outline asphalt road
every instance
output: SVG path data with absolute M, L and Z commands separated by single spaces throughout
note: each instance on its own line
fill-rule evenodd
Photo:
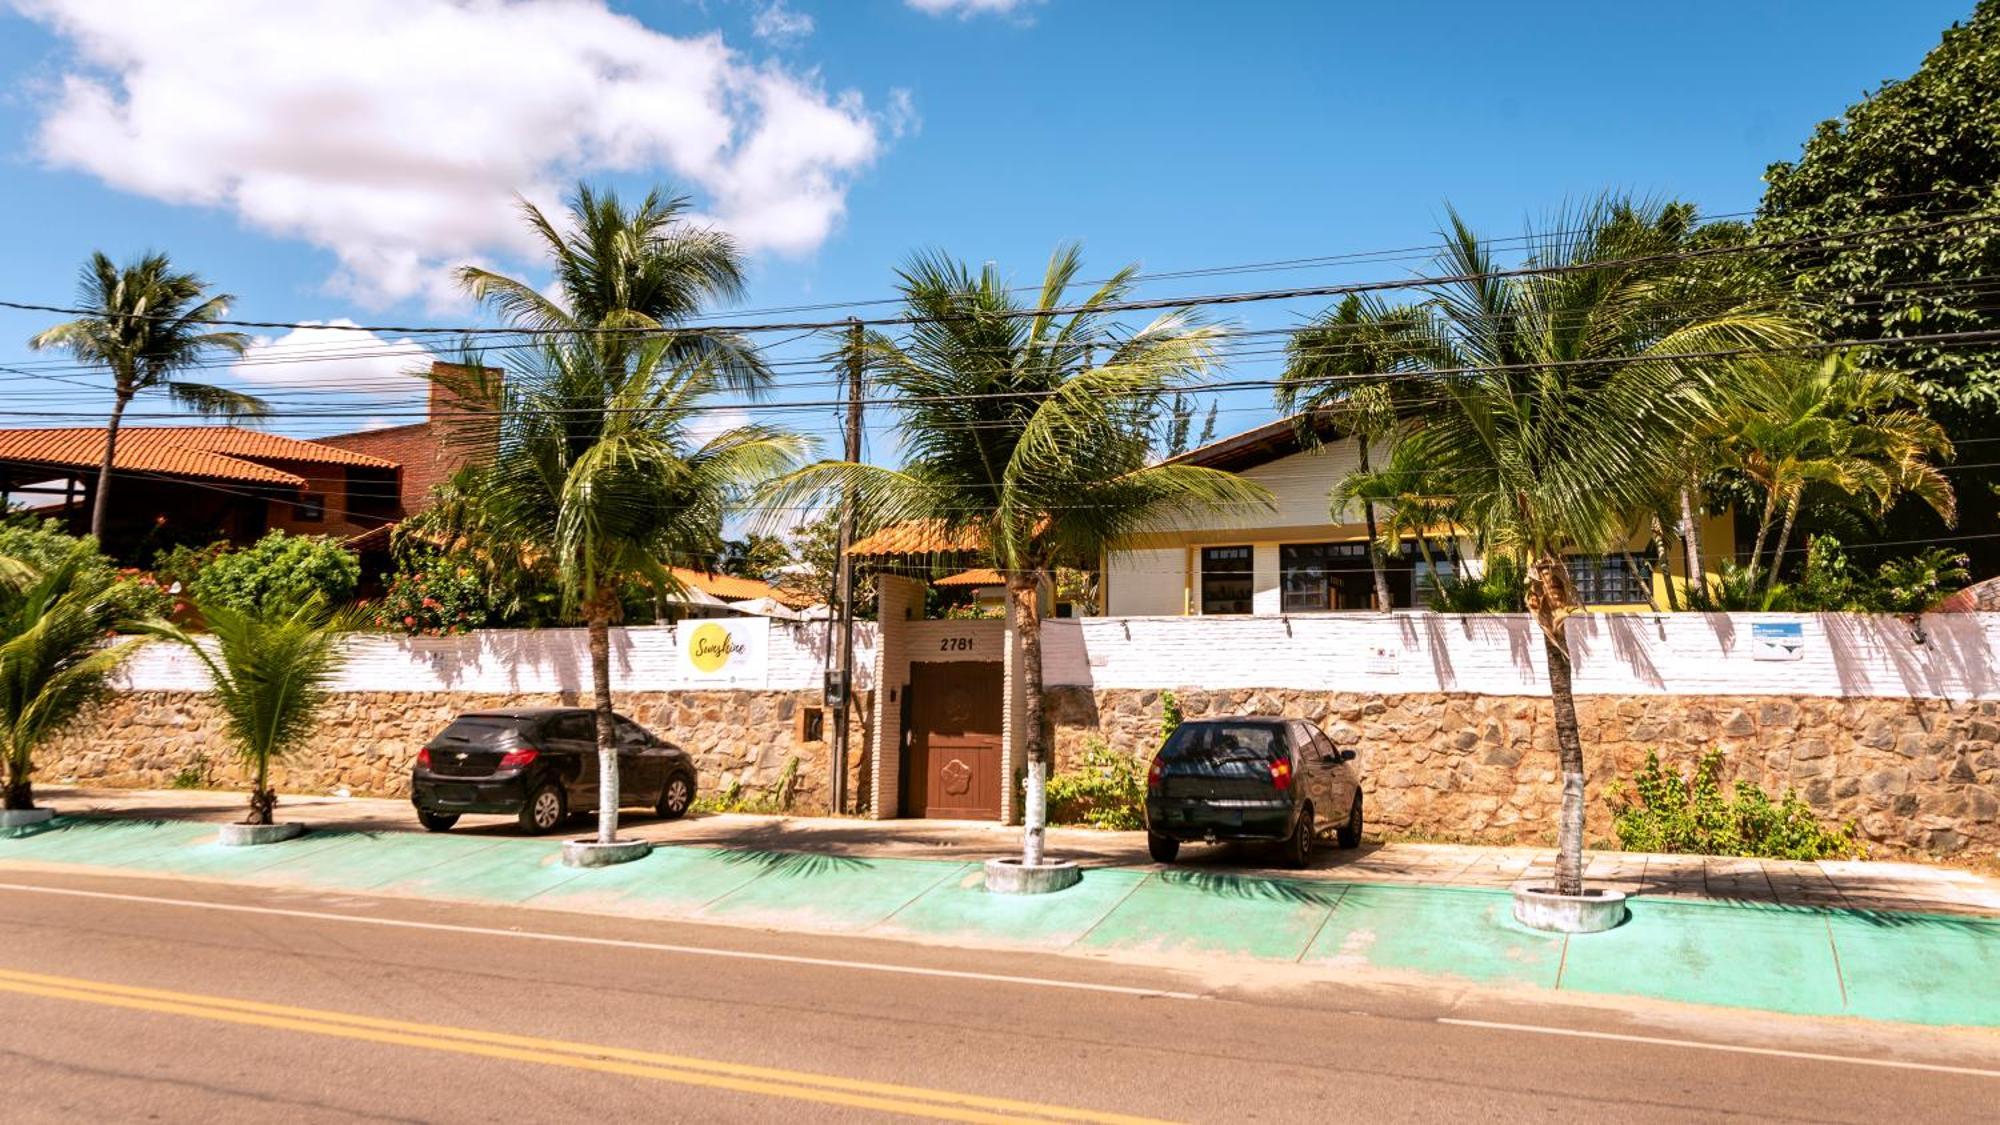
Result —
M 1990 1120 L 2000 1098 L 2000 1037 L 1662 1007 L 1626 1010 L 1423 985 L 1386 986 L 1208 965 L 1178 970 L 1089 960 L 348 896 L 280 894 L 207 883 L 0 872 L 0 1116 L 9 1121 L 344 1121 L 874 1120 L 904 1115 L 959 1120 L 1617 1120 L 1624 1122 L 1743 1118 L 1858 1122 Z

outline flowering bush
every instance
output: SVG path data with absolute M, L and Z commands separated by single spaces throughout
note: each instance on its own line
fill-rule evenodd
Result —
M 223 606 L 245 613 L 289 612 L 317 593 L 331 606 L 342 606 L 352 597 L 360 579 L 358 557 L 328 536 L 288 536 L 281 530 L 273 530 L 251 546 L 219 555 L 200 568 L 191 586 L 194 597 L 205 604 Z
M 486 625 L 491 615 L 491 604 L 480 576 L 473 567 L 427 549 L 411 549 L 404 554 L 384 596 L 372 615 L 376 625 L 383 630 L 418 635 L 442 635 L 466 632 Z

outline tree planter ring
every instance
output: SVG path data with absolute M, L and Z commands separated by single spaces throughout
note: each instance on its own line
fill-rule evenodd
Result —
M 48 808 L 32 808 L 26 809 L 0 810 L 0 834 L 13 835 L 22 830 L 45 824 L 55 817 L 55 810 Z
M 614 865 L 640 859 L 650 854 L 652 846 L 648 841 L 637 839 L 620 839 L 607 844 L 592 838 L 566 840 L 563 845 L 562 864 L 572 867 L 598 867 Z
M 1523 887 L 1513 890 L 1513 917 L 1520 923 L 1534 929 L 1566 933 L 1592 933 L 1610 930 L 1627 920 L 1626 894 L 1604 889 L 1587 889 L 1579 896 L 1563 896 L 1550 887 Z
M 1082 870 L 1074 860 L 1045 860 L 1036 866 L 1027 866 L 1018 858 L 988 859 L 984 866 L 985 889 L 990 893 L 1017 894 L 1040 894 L 1057 892 L 1075 885 L 1081 880 Z
M 299 823 L 257 824 L 227 823 L 220 826 L 218 842 L 221 846 L 249 846 L 275 843 L 295 838 L 305 833 L 305 824 Z

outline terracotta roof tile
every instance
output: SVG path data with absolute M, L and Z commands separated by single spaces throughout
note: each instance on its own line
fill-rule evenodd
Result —
M 932 585 L 940 587 L 975 587 L 1004 585 L 1007 580 L 996 570 L 980 568 L 968 570 L 938 579 Z
M 314 442 L 229 426 L 133 426 L 120 428 L 114 467 L 120 471 L 298 487 L 305 486 L 305 478 L 260 462 L 281 461 L 387 469 L 397 469 L 397 463 L 379 457 Z M 0 461 L 55 467 L 93 469 L 101 464 L 106 432 L 103 428 L 43 428 L 35 429 L 0 429 Z
M 950 533 L 940 524 L 928 521 L 892 525 L 851 544 L 849 553 L 858 556 L 884 556 L 906 554 L 935 554 L 959 551 L 974 551 L 984 548 L 984 539 L 978 528 L 967 527 L 954 534 Z
M 674 567 L 672 574 L 685 585 L 726 601 L 737 601 L 768 597 L 787 603 L 791 600 L 788 593 L 783 594 L 771 584 L 760 580 L 721 574 L 713 574 L 689 568 Z

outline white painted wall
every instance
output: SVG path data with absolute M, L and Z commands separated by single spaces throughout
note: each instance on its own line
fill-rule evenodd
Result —
M 586 631 L 580 629 L 491 630 L 453 637 L 400 637 L 374 634 L 358 635 L 348 642 L 348 658 L 333 688 L 337 691 L 383 691 L 481 693 L 587 691 L 590 680 Z M 685 671 L 675 625 L 611 630 L 613 691 L 717 690 Z M 743 690 L 817 690 L 822 684 L 827 624 L 741 619 L 739 627 L 766 628 L 763 675 L 734 685 Z M 123 666 L 121 686 L 128 690 L 206 690 L 208 683 L 198 659 L 180 647 L 163 642 L 149 642 Z M 856 687 L 873 687 L 878 629 L 874 622 L 857 622 L 855 632 Z M 677 627 L 690 630 L 704 623 L 692 620 Z
M 1270 527 L 1279 526 L 1313 526 L 1360 520 L 1359 508 L 1336 519 L 1329 512 L 1329 495 L 1335 484 L 1358 469 L 1358 448 L 1352 440 L 1345 439 L 1325 444 L 1316 451 L 1298 453 L 1247 469 L 1238 475 L 1262 485 L 1272 492 L 1276 512 L 1256 509 L 1234 516 L 1235 523 L 1224 522 L 1218 526 Z M 1386 448 L 1370 449 L 1376 463 L 1386 454 Z
M 1047 684 L 1101 688 L 1277 688 L 1389 694 L 1445 691 L 1495 695 L 1547 694 L 1541 635 L 1526 615 L 1455 616 L 1402 613 L 1273 617 L 1131 617 L 1051 621 L 1045 627 Z M 1595 614 L 1574 618 L 1569 628 L 1579 694 L 1790 695 L 1837 697 L 2000 699 L 2000 614 L 1935 615 L 1922 619 L 1925 641 L 1914 640 L 1911 625 L 1896 617 L 1842 614 Z M 1752 626 L 1760 622 L 1800 624 L 1804 646 L 1796 661 L 1761 660 L 1753 657 Z
M 1108 562 L 1108 613 L 1116 615 L 1173 616 L 1183 613 L 1187 578 L 1187 551 L 1180 547 L 1111 552 Z
M 1274 543 L 1260 543 L 1253 546 L 1252 570 L 1253 588 L 1252 613 L 1259 615 L 1273 615 L 1282 612 L 1282 601 L 1280 589 L 1279 545 Z

